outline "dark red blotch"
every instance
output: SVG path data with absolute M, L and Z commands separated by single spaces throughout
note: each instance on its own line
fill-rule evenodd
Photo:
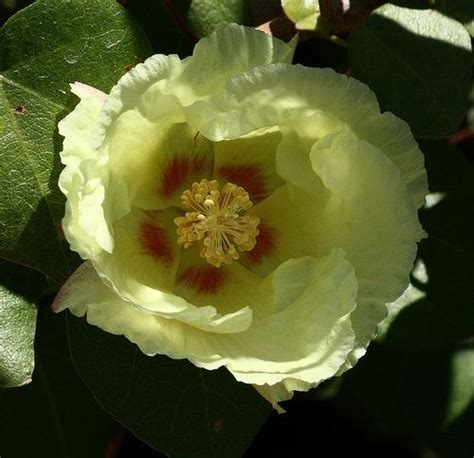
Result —
M 249 164 L 245 165 L 235 166 L 228 165 L 222 166 L 218 168 L 217 173 L 227 181 L 242 187 L 248 192 L 251 201 L 254 203 L 258 202 L 266 198 L 268 194 L 265 184 L 265 175 L 260 165 L 256 164 Z
M 157 260 L 160 261 L 167 266 L 171 265 L 173 261 L 173 254 L 169 244 L 164 230 L 152 222 L 146 221 L 140 225 L 139 236 L 140 242 L 145 252 Z
M 174 156 L 165 167 L 163 173 L 161 182 L 160 191 L 164 196 L 168 198 L 181 189 L 189 178 L 203 173 L 204 169 L 204 158 L 193 158 Z
M 256 244 L 254 248 L 250 251 L 245 253 L 247 261 L 251 264 L 257 264 L 263 261 L 263 259 L 273 253 L 276 247 L 276 243 L 275 230 L 266 224 L 261 222 L 258 227 L 259 233 L 256 239 Z
M 209 266 L 200 266 L 194 267 L 192 266 L 183 271 L 179 276 L 178 281 L 193 289 L 200 294 L 216 294 L 226 280 L 226 273 L 220 268 Z

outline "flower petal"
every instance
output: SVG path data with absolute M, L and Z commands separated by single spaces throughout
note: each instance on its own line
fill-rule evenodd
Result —
M 386 314 L 385 304 L 393 301 L 400 296 L 408 285 L 408 274 L 412 268 L 416 253 L 416 244 L 424 235 L 418 220 L 415 203 L 409 196 L 405 185 L 400 178 L 400 171 L 393 162 L 377 149 L 364 141 L 360 141 L 350 131 L 344 131 L 339 134 L 327 137 L 313 147 L 311 157 L 313 168 L 328 189 L 338 198 L 342 199 L 351 217 L 344 231 L 335 227 L 332 243 L 343 248 L 356 271 L 359 287 L 356 310 L 351 317 L 358 344 L 355 354 L 359 356 L 365 352 L 365 348 L 374 335 L 377 325 Z
M 92 165 L 96 162 L 96 154 L 92 146 L 92 134 L 106 95 L 95 89 L 80 83 L 75 83 L 72 87 L 72 92 L 81 97 L 80 104 L 58 124 L 59 132 L 64 138 L 61 160 L 66 167 L 62 172 L 59 179 L 59 188 L 67 196 L 66 211 L 63 221 L 63 229 L 72 249 L 77 252 L 84 258 L 91 256 L 103 250 L 111 250 L 113 244 L 110 232 L 106 222 L 102 205 L 105 191 L 99 170 Z
M 229 314 L 248 307 L 255 309 L 262 306 L 269 301 L 261 289 L 262 279 L 235 262 L 229 265 L 223 265 L 219 268 L 213 266 L 199 255 L 200 247 L 194 246 L 182 252 L 173 292 L 193 304 L 201 307 L 211 305 L 217 309 L 220 314 Z
M 261 275 L 290 258 L 308 255 L 319 257 L 331 252 L 336 247 L 343 248 L 355 270 L 359 282 L 358 307 L 351 317 L 357 338 L 356 354 L 361 355 L 365 347 L 373 337 L 378 324 L 386 314 L 385 304 L 393 301 L 402 294 L 408 283 L 408 275 L 413 264 L 416 251 L 416 244 L 424 235 L 418 221 L 416 207 L 400 177 L 400 172 L 392 161 L 376 148 L 358 138 L 347 129 L 338 134 L 328 135 L 314 145 L 310 155 L 310 166 L 315 174 L 314 191 L 310 192 L 289 183 L 250 210 L 259 216 L 273 235 L 272 247 L 262 258 L 246 258 L 248 267 Z M 255 250 L 259 250 L 258 238 Z
M 212 144 L 195 130 L 185 123 L 170 124 L 149 121 L 137 111 L 129 110 L 118 117 L 108 132 L 107 147 L 109 151 L 111 175 L 121 178 L 126 184 L 132 205 L 149 210 L 163 209 L 172 205 L 180 206 L 180 197 L 184 190 L 188 189 L 194 181 L 199 181 L 203 178 L 211 178 L 213 167 L 213 153 Z
M 255 309 L 253 325 L 245 332 L 238 335 L 230 336 L 227 343 L 221 342 L 217 348 L 227 348 L 227 367 L 239 381 L 260 385 L 265 384 L 273 385 L 289 378 L 300 380 L 313 386 L 334 375 L 338 370 L 352 348 L 354 343 L 354 334 L 351 327 L 350 314 L 354 308 L 357 291 L 357 284 L 353 268 L 344 258 L 344 253 L 337 249 L 328 256 L 318 259 L 308 257 L 290 260 L 284 263 L 265 279 L 265 287 L 272 292 L 272 308 Z
M 192 104 L 197 98 L 206 97 L 225 85 L 226 80 L 253 67 L 270 63 L 291 61 L 295 46 L 294 42 L 288 44 L 251 29 L 233 25 L 217 32 L 199 42 L 192 57 L 182 61 L 176 56 L 154 56 L 129 71 L 112 90 L 98 122 L 94 143 L 98 151 L 110 157 L 111 175 L 120 177 L 126 183 L 132 204 L 148 209 L 160 209 L 179 202 L 179 195 L 191 183 L 199 178 L 209 178 L 209 173 L 212 169 L 212 146 L 197 130 L 182 123 L 183 119 L 182 106 Z M 231 52 L 239 42 L 243 51 L 238 53 Z
M 214 177 L 223 182 L 230 182 L 242 187 L 249 193 L 250 199 L 254 204 L 268 197 L 273 191 L 285 182 L 276 174 L 275 165 L 275 159 L 276 149 L 281 139 L 280 133 L 276 131 L 233 140 L 218 142 L 214 144 Z
M 185 74 L 177 81 L 177 85 L 189 86 L 194 94 L 193 101 L 219 92 L 231 78 L 253 68 L 274 63 L 291 63 L 297 42 L 296 37 L 288 43 L 282 41 L 252 28 L 232 24 L 216 31 L 208 37 L 201 40 L 197 43 Z
M 210 100 L 198 102 L 186 109 L 187 119 L 207 137 L 215 141 L 234 139 L 256 130 L 279 127 L 284 134 L 286 129 L 303 140 L 302 145 L 311 144 L 331 132 L 335 133 L 347 127 L 358 137 L 384 151 L 401 171 L 401 179 L 406 185 L 411 197 L 418 207 L 423 203 L 427 190 L 426 172 L 423 166 L 423 157 L 406 123 L 389 113 L 381 114 L 375 95 L 367 86 L 354 79 L 327 69 L 306 68 L 298 65 L 275 64 L 253 69 L 229 81 L 223 91 L 214 95 Z M 298 184 L 297 176 L 300 172 L 307 181 L 309 171 L 301 157 L 287 172 L 292 179 L 293 184 Z M 284 173 L 293 156 L 284 155 L 279 159 L 285 161 L 280 164 L 277 155 L 277 172 Z
M 274 385 L 253 385 L 257 392 L 268 401 L 277 412 L 281 414 L 286 412 L 278 403 L 292 399 L 294 393 L 286 388 L 284 382 L 281 382 Z
M 87 308 L 88 320 L 113 334 L 124 334 L 148 354 L 164 353 L 174 358 L 187 358 L 200 367 L 211 369 L 224 365 L 241 381 L 260 385 L 267 384 L 273 385 L 289 378 L 314 385 L 335 374 L 353 347 L 354 337 L 350 322 L 350 314 L 354 307 L 357 285 L 353 269 L 345 259 L 341 250 L 335 250 L 330 256 L 320 259 L 305 258 L 288 261 L 262 282 L 256 295 L 267 299 L 254 309 L 254 321 L 246 331 L 226 334 L 210 333 L 176 320 L 167 320 L 155 314 L 148 313 L 112 296 L 102 302 L 91 300 Z M 68 306 L 83 313 L 85 307 L 69 302 Z M 103 285 L 105 293 L 110 294 L 109 290 Z M 93 297 L 102 297 L 94 292 Z
M 309 193 L 289 183 L 278 189 L 269 197 L 249 210 L 250 214 L 258 215 L 261 221 L 259 227 L 260 233 L 256 240 L 256 247 L 250 252 L 243 255 L 243 263 L 250 269 L 260 275 L 265 275 L 290 258 L 308 256 L 324 256 L 333 248 L 338 247 L 336 243 L 332 244 L 335 228 L 344 226 L 343 218 L 345 213 L 341 200 L 336 198 L 331 199 L 328 190 L 319 184 L 320 193 Z
M 427 173 L 424 164 L 424 158 L 415 140 L 408 124 L 388 111 L 379 116 L 374 119 L 367 119 L 364 125 L 360 127 L 358 132 L 356 132 L 359 137 L 367 141 L 385 153 L 397 166 L 400 170 L 402 180 L 405 184 L 409 194 L 412 198 L 417 208 L 419 208 L 424 204 L 428 189 Z
M 185 327 L 191 336 L 193 332 L 203 332 L 205 336 L 220 333 L 239 333 L 245 330 L 250 326 L 252 319 L 252 311 L 247 308 L 223 315 L 217 313 L 216 309 L 211 306 L 196 307 L 188 303 L 183 299 L 172 294 L 155 290 L 148 288 L 148 292 L 154 293 L 155 303 L 148 303 L 149 307 L 136 304 L 122 297 L 107 278 L 99 276 L 91 261 L 87 261 L 82 264 L 71 276 L 61 289 L 56 298 L 52 307 L 54 312 L 60 312 L 68 307 L 74 315 L 82 316 L 86 313 L 98 313 L 102 318 L 94 324 L 109 332 L 127 335 L 127 328 L 130 328 L 130 332 L 139 336 L 132 341 L 138 344 L 148 354 L 166 354 L 172 357 L 185 358 L 181 353 L 169 353 L 160 349 L 159 342 L 166 340 L 166 336 L 175 329 Z M 146 335 L 145 330 L 140 330 L 143 326 L 155 335 Z M 144 298 L 147 292 L 146 287 L 142 287 L 141 294 Z M 164 335 L 160 340 L 159 332 Z M 154 348 L 153 339 L 157 339 Z M 144 343 L 144 348 L 139 344 Z M 174 339 L 171 334 L 169 338 Z
M 175 55 L 154 55 L 128 72 L 111 91 L 99 122 L 101 126 L 96 137 L 96 146 L 101 145 L 105 137 L 106 130 L 120 114 L 130 109 L 138 110 L 145 118 L 154 121 L 166 119 L 171 122 L 179 122 L 183 120 L 182 106 L 190 105 L 199 99 L 205 98 L 221 90 L 229 79 L 254 67 L 281 62 L 291 62 L 296 45 L 296 39 L 286 43 L 254 29 L 231 24 L 227 27 L 216 31 L 208 37 L 199 41 L 191 57 L 181 60 Z M 233 52 L 237 46 L 239 53 Z
M 136 307 L 132 304 L 121 299 L 115 292 L 108 288 L 98 275 L 90 262 L 85 262 L 77 269 L 60 290 L 52 306 L 54 312 L 59 312 L 68 309 L 76 316 L 81 317 L 87 314 L 88 322 L 99 327 L 104 330 L 113 334 L 119 335 L 123 334 L 131 341 L 136 343 L 145 354 L 152 355 L 159 353 L 168 355 L 172 357 L 182 357 L 180 353 L 174 354 L 175 343 L 171 339 L 172 335 L 168 330 L 181 325 L 179 321 L 170 320 Z
M 173 220 L 179 213 L 173 208 L 157 211 L 144 211 L 134 207 L 131 212 L 113 225 L 114 243 L 114 249 L 112 253 L 105 252 L 93 259 L 93 263 L 101 274 L 112 282 L 119 291 L 138 288 L 138 284 L 161 290 L 171 290 L 179 261 L 180 250 L 176 243 L 175 228 Z

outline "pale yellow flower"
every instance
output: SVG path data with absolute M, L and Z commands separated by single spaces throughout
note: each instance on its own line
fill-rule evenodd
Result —
M 240 381 L 254 385 L 275 407 L 295 390 L 305 390 L 350 368 L 364 353 L 386 311 L 386 304 L 395 300 L 405 291 L 422 231 L 416 215 L 427 189 L 423 158 L 406 123 L 389 113 L 381 114 L 375 96 L 366 85 L 328 69 L 313 69 L 290 64 L 294 47 L 248 28 L 232 25 L 199 42 L 192 57 L 182 60 L 175 56 L 155 55 L 126 74 L 108 95 L 76 82 L 71 89 L 82 101 L 58 126 L 64 141 L 60 187 L 68 199 L 62 228 L 71 246 L 86 261 L 63 287 L 54 305 L 55 311 L 66 309 L 109 332 L 124 335 L 148 355 L 163 354 L 212 370 L 224 365 Z

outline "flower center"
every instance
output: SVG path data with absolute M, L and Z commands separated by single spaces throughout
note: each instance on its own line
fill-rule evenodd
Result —
M 210 181 L 203 179 L 199 183 L 194 182 L 190 190 L 185 191 L 181 196 L 182 203 L 192 211 L 186 212 L 184 216 L 175 218 L 174 221 L 177 226 L 178 244 L 186 249 L 192 246 L 194 242 L 202 240 L 202 248 L 200 254 L 209 263 L 217 267 L 223 264 L 230 264 L 239 258 L 239 251 L 251 251 L 255 246 L 260 220 L 257 216 L 243 214 L 253 206 L 245 189 L 232 183 L 225 184 L 221 189 L 217 180 Z

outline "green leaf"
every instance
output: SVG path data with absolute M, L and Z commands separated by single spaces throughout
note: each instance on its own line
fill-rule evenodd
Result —
M 341 396 L 354 397 L 369 413 L 377 425 L 394 435 L 409 436 L 417 440 L 429 438 L 439 433 L 445 422 L 445 414 L 450 389 L 451 349 L 438 350 L 434 352 L 406 352 L 375 343 L 372 343 L 366 356 L 360 360 L 356 367 L 346 374 L 341 389 Z
M 392 435 L 397 435 L 431 448 L 441 457 L 460 458 L 473 456 L 472 427 L 474 420 L 474 309 L 472 305 L 472 287 L 474 256 L 474 215 L 469 209 L 474 197 L 472 182 L 474 165 L 465 159 L 462 153 L 443 142 L 430 140 L 419 143 L 425 154 L 431 193 L 427 199 L 427 204 L 420 214 L 420 219 L 429 236 L 421 243 L 409 293 L 383 325 L 383 333 L 376 343 L 371 344 L 367 355 L 344 378 L 343 395 L 356 400 L 375 422 Z
M 36 307 L 32 302 L 38 297 L 43 284 L 43 276 L 29 269 L 0 260 L 0 269 L 2 273 L 0 288 L 0 387 L 12 387 L 26 384 L 30 382 L 34 366 L 34 353 L 33 344 L 35 332 L 37 312 Z
M 0 389 L 0 451 L 2 458 L 32 457 L 67 458 L 103 457 L 112 431 L 113 421 L 97 404 L 92 395 L 82 381 L 74 368 L 69 356 L 63 315 L 53 315 L 48 307 L 40 307 L 36 346 L 36 366 L 33 376 L 33 382 L 26 386 L 13 389 Z
M 463 414 L 474 401 L 474 341 L 455 354 L 452 359 L 451 364 L 452 375 L 451 382 L 451 393 L 446 414 L 445 422 L 447 426 L 452 423 Z
M 239 383 L 225 370 L 208 371 L 197 368 L 187 361 L 178 361 L 162 356 L 148 357 L 122 336 L 114 336 L 88 324 L 85 320 L 68 315 L 68 333 L 72 357 L 79 372 L 102 406 L 143 441 L 175 458 L 221 457 L 226 458 L 240 457 L 271 411 L 268 403 L 262 399 L 251 386 Z
M 469 209 L 469 202 L 474 201 L 474 188 L 471 183 L 474 172 L 474 165 L 465 159 L 461 152 L 440 141 L 424 141 L 419 144 L 425 154 L 425 163 L 428 171 L 429 187 L 432 193 L 428 199 L 428 204 L 420 213 L 420 220 L 429 237 L 420 243 L 417 265 L 425 271 L 424 275 L 412 275 L 412 286 L 418 293 L 415 302 L 400 311 L 384 337 L 384 342 L 389 346 L 407 351 L 430 350 L 462 342 L 474 335 L 474 310 L 468 285 L 472 284 L 474 259 L 474 214 Z
M 368 413 L 371 421 L 393 437 L 432 449 L 436 456 L 454 458 L 463 458 L 472 457 L 474 450 L 474 444 L 472 440 L 472 429 L 474 414 L 472 359 L 473 349 L 450 347 L 428 351 L 406 351 L 394 349 L 384 345 L 372 343 L 366 356 L 350 371 L 344 377 L 339 399 L 347 405 L 357 404 L 363 411 Z M 468 358 L 470 365 L 465 365 Z
M 114 1 L 92 0 L 71 2 L 64 0 L 41 0 L 21 11 L 6 23 L 0 35 L 0 256 L 34 267 L 59 282 L 67 278 L 77 264 L 77 258 L 70 252 L 62 234 L 60 223 L 64 210 L 64 199 L 57 186 L 58 175 L 61 168 L 58 155 L 62 142 L 57 132 L 57 123 L 71 108 L 76 99 L 69 94 L 69 83 L 77 80 L 105 91 L 109 90 L 130 66 L 145 58 L 150 52 L 147 40 L 120 6 Z
M 372 14 L 367 23 L 360 26 L 351 34 L 349 42 L 349 60 L 353 76 L 368 84 L 376 92 L 382 109 L 391 111 L 408 122 L 416 136 L 432 138 L 445 136 L 457 129 L 465 115 L 467 98 L 470 87 L 472 59 L 470 37 L 464 27 L 458 22 L 432 10 L 417 10 L 397 7 L 389 4 L 378 9 Z
M 216 28 L 232 23 L 236 23 L 249 26 L 251 22 L 248 2 L 244 0 L 192 0 L 190 8 L 187 17 L 189 23 L 193 31 L 197 37 L 202 37 L 207 36 L 213 32 Z

